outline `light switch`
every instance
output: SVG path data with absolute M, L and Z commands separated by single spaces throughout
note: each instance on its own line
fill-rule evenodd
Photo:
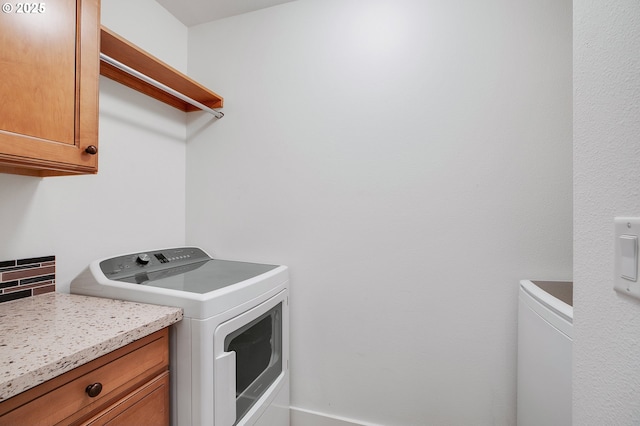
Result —
M 620 248 L 620 256 L 618 260 L 620 269 L 620 275 L 621 277 L 631 281 L 637 281 L 638 252 L 637 245 L 638 237 L 633 235 L 623 235 L 618 237 Z
M 614 267 L 614 289 L 621 294 L 633 297 L 640 299 L 640 283 L 638 279 L 638 266 L 640 247 L 639 248 L 640 236 L 640 217 L 617 217 L 614 219 L 615 237 L 614 244 L 615 248 Z

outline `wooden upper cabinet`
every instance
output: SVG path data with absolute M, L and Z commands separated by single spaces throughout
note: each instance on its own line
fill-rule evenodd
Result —
M 100 26 L 99 22 L 100 0 L 57 0 L 53 2 L 31 3 L 8 2 L 4 5 L 0 17 L 0 172 L 44 176 L 97 173 L 98 154 L 90 154 L 98 148 L 98 91 Z

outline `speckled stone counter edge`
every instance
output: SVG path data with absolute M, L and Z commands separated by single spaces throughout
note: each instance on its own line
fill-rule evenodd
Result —
M 0 304 L 0 402 L 44 382 L 181 320 L 184 312 L 179 308 L 60 293 L 50 293 Z

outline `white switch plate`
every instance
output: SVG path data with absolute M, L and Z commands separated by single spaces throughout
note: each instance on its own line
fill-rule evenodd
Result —
M 640 217 L 616 217 L 614 220 L 615 236 L 614 241 L 615 250 L 614 267 L 614 289 L 622 294 L 640 299 L 640 282 L 637 277 L 639 257 L 639 253 L 638 240 L 640 240 Z M 634 241 L 634 245 L 633 250 L 629 250 L 629 241 Z M 636 277 L 630 280 L 629 276 Z M 632 270 L 633 273 L 628 272 Z

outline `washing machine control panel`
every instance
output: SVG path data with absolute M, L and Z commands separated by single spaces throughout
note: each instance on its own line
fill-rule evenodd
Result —
M 210 256 L 200 249 L 195 247 L 182 247 L 180 248 L 172 248 L 159 250 L 151 252 L 134 253 L 120 256 L 104 260 L 100 263 L 100 268 L 102 272 L 107 278 L 115 280 L 143 273 L 153 272 L 172 268 L 176 268 L 204 261 L 211 260 Z

